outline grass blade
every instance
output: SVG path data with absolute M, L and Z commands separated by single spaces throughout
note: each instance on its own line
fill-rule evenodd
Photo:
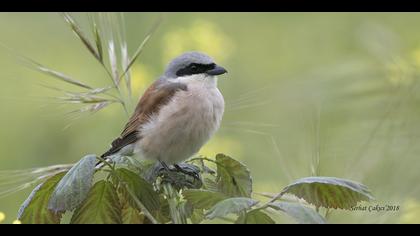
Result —
M 119 31 L 120 39 L 119 37 L 121 48 L 121 68 L 127 68 L 130 60 L 128 53 L 128 47 L 126 39 L 125 24 L 124 16 L 123 13 L 120 13 L 118 18 L 120 27 L 119 26 Z M 131 97 L 131 75 L 128 71 L 124 76 L 126 87 L 128 92 L 128 96 Z
M 151 29 L 142 42 L 139 46 L 134 54 L 131 59 L 130 59 L 128 64 L 120 78 L 124 77 L 128 72 L 133 64 L 139 56 L 143 50 L 145 46 L 153 34 L 157 29 L 161 23 L 162 21 L 162 16 L 160 16 L 152 27 Z
M 69 112 L 67 115 L 74 113 L 84 113 L 88 112 L 90 113 L 94 113 L 98 111 L 103 109 L 114 102 L 106 101 L 107 102 L 94 103 L 96 104 L 89 105 L 73 111 Z
M 47 68 L 39 64 L 34 64 L 36 65 L 36 69 L 46 74 L 61 80 L 62 81 L 87 89 L 93 89 L 92 87 L 74 79 L 60 72 L 55 71 Z
M 65 74 L 51 69 L 37 62 L 32 59 L 25 56 L 21 54 L 1 43 L 0 42 L 0 46 L 1 46 L 10 52 L 15 56 L 22 61 L 22 63 L 30 68 L 51 76 L 64 82 L 81 87 L 87 89 L 92 89 L 94 88 L 80 81 L 76 80 Z
M 97 54 L 98 53 L 99 60 L 103 65 L 103 54 L 102 41 L 99 27 L 93 15 L 92 14 L 88 14 L 90 20 L 93 33 L 95 39 L 96 49 Z
M 83 33 L 81 29 L 74 19 L 68 14 L 66 13 L 62 13 L 63 16 L 65 20 L 70 26 L 72 30 L 76 35 L 82 42 L 95 58 L 101 62 L 102 62 L 102 59 L 98 52 L 97 52 L 95 48 L 88 39 Z
M 108 55 L 110 70 L 111 70 L 110 75 L 112 79 L 114 84 L 117 88 L 118 90 L 119 86 L 118 67 L 117 60 L 116 43 L 114 35 L 114 29 L 113 18 L 112 13 L 100 13 L 99 15 L 101 24 L 106 41 L 106 43 Z

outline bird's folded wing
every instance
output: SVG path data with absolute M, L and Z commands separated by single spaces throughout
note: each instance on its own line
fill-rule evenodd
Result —
M 133 114 L 129 120 L 119 138 L 115 139 L 112 143 L 111 148 L 107 152 L 102 155 L 102 158 L 116 153 L 123 148 L 128 145 L 136 142 L 141 139 L 141 135 L 139 130 L 149 119 L 152 115 L 158 113 L 161 107 L 169 102 L 172 97 L 179 91 L 183 90 L 186 91 L 187 87 L 184 83 L 170 82 L 163 79 L 159 79 L 150 86 L 145 92 L 141 98 Z

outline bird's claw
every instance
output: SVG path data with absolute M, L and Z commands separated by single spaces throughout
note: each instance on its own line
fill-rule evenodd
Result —
M 184 174 L 192 177 L 197 180 L 200 180 L 201 178 L 200 174 L 200 170 L 194 166 L 190 165 L 182 164 L 180 164 L 184 166 L 183 167 L 177 164 L 174 165 L 174 166 L 177 171 Z

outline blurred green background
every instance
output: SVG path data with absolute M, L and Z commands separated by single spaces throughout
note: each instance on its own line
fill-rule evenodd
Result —
M 227 106 L 222 126 L 219 132 L 199 153 L 211 157 L 220 152 L 226 153 L 243 162 L 249 167 L 253 176 L 255 192 L 277 192 L 293 180 L 312 175 L 341 177 L 359 181 L 369 186 L 377 200 L 369 205 L 399 205 L 401 210 L 394 212 L 353 212 L 338 210 L 331 213 L 329 221 L 333 223 L 420 223 L 420 114 L 419 78 L 420 66 L 420 14 L 408 13 L 165 13 L 163 22 L 133 67 L 133 101 L 135 102 L 147 86 L 160 75 L 169 59 L 185 51 L 196 50 L 206 52 L 228 69 L 229 74 L 219 80 L 219 86 L 226 100 Z M 20 65 L 14 56 L 4 48 L 0 48 L 0 170 L 12 170 L 75 162 L 88 153 L 100 154 L 106 150 L 113 138 L 119 134 L 127 118 L 120 106 L 114 104 L 95 114 L 72 120 L 65 113 L 75 109 L 71 104 L 57 104 L 50 98 L 58 94 L 40 85 L 66 87 L 63 83 Z M 107 86 L 109 82 L 104 71 L 75 36 L 58 13 L 0 13 L 1 43 L 49 67 L 96 86 Z M 155 13 L 125 13 L 125 21 L 129 53 L 133 53 L 159 14 Z M 30 192 L 30 189 L 0 199 L 0 211 L 6 216 L 2 223 L 11 223 L 16 217 L 18 208 Z M 71 14 L 87 29 L 86 13 Z M 289 218 L 281 217 L 280 222 L 292 222 Z

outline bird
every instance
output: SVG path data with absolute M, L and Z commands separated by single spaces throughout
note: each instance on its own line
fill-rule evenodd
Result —
M 228 72 L 225 68 L 215 63 L 214 59 L 202 52 L 193 51 L 182 54 L 174 58 L 166 67 L 164 73 L 147 88 L 141 97 L 133 113 L 119 137 L 113 141 L 109 150 L 100 157 L 112 160 L 112 156 L 137 154 L 146 159 L 156 160 L 168 170 L 168 165 L 173 165 L 179 170 L 179 164 L 196 154 L 201 148 L 216 132 L 219 128 L 222 120 L 225 104 L 223 96 L 218 87 L 218 76 Z

